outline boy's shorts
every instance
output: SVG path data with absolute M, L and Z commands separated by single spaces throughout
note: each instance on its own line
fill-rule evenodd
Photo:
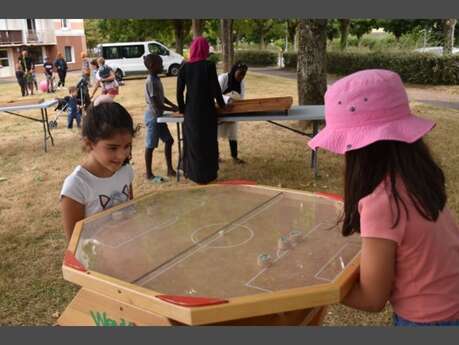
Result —
M 168 127 L 166 123 L 157 123 L 157 118 L 152 116 L 152 113 L 147 111 L 145 113 L 144 120 L 146 129 L 145 144 L 146 149 L 154 149 L 158 147 L 159 139 L 161 139 L 165 143 L 173 143 L 174 141 Z

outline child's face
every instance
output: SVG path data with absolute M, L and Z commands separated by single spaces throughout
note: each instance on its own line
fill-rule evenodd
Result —
M 77 95 L 77 90 L 72 90 L 70 93 L 70 94 L 72 97 L 76 97 Z
M 89 143 L 91 149 L 90 153 L 93 157 L 106 172 L 114 173 L 121 168 L 126 159 L 130 156 L 132 143 L 132 135 L 127 132 L 121 132 L 108 139 L 99 140 L 97 143 Z

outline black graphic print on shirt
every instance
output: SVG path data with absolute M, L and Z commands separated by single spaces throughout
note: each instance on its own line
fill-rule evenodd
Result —
M 103 195 L 99 195 L 99 201 L 101 206 L 104 210 L 112 207 L 121 203 L 125 202 L 129 200 L 129 186 L 127 185 L 126 184 L 123 188 L 121 193 L 117 191 L 115 192 L 110 196 Z

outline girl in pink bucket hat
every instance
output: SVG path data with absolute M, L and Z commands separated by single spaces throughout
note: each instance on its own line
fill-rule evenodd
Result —
M 389 299 L 394 311 L 394 324 L 398 326 L 437 325 L 459 325 L 459 229 L 446 203 L 445 178 L 441 169 L 434 161 L 422 137 L 434 127 L 434 122 L 413 115 L 410 110 L 407 95 L 399 75 L 389 70 L 364 70 L 345 77 L 332 85 L 325 94 L 325 128 L 307 144 L 313 149 L 322 148 L 345 156 L 344 210 L 342 232 L 346 236 L 356 232 L 360 233 L 362 244 L 359 281 L 355 284 L 343 301 L 346 306 L 368 311 L 381 311 Z

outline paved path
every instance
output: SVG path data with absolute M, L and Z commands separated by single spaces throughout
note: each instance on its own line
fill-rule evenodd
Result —
M 451 94 L 444 91 L 434 89 L 428 86 L 422 85 L 406 85 L 407 91 L 410 101 L 413 101 L 431 105 L 437 107 L 454 109 L 459 110 L 459 95 Z M 296 80 L 296 71 L 291 69 L 280 69 L 276 67 L 251 67 L 250 70 L 252 72 L 277 76 Z M 331 84 L 340 77 L 333 75 L 327 75 L 327 83 Z

